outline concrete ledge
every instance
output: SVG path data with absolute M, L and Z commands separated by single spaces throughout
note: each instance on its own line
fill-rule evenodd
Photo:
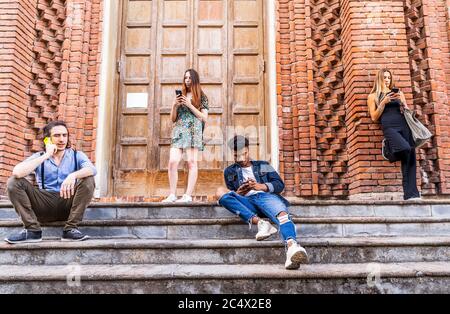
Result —
M 442 204 L 408 204 L 384 205 L 380 204 L 376 205 L 337 205 L 294 205 L 289 208 L 290 213 L 294 216 L 308 218 L 341 217 L 431 217 L 450 218 L 450 205 Z M 124 206 L 116 204 L 115 206 L 109 207 L 105 206 L 103 207 L 91 206 L 87 208 L 84 216 L 85 220 L 96 220 L 101 219 L 105 220 L 124 219 L 189 219 L 232 218 L 236 216 L 224 208 L 219 206 L 209 206 L 202 204 L 198 206 L 149 206 L 145 205 L 141 206 Z M 0 209 L 0 220 L 11 220 L 19 217 L 12 207 L 4 207 Z
M 163 249 L 184 248 L 188 249 L 201 248 L 213 249 L 220 248 L 246 248 L 285 247 L 280 241 L 256 241 L 252 239 L 218 240 L 166 240 L 144 239 L 92 239 L 92 240 L 80 242 L 66 242 L 50 240 L 46 240 L 36 243 L 27 243 L 12 245 L 5 242 L 0 242 L 0 250 L 30 250 L 53 249 L 77 249 L 81 248 L 86 249 L 120 249 L 124 248 L 129 249 L 150 248 Z M 364 246 L 377 247 L 384 246 L 388 247 L 399 246 L 450 246 L 450 236 L 445 237 L 354 237 L 350 238 L 346 237 L 342 238 L 337 237 L 333 238 L 307 238 L 299 240 L 303 246 L 324 246 L 331 247 L 348 246 L 353 247 Z
M 99 280 L 104 281 L 134 280 L 139 281 L 143 280 L 194 279 L 297 279 L 312 278 L 316 279 L 347 278 L 366 278 L 376 266 L 382 278 L 391 277 L 400 278 L 410 277 L 414 278 L 421 277 L 450 277 L 450 262 L 415 262 L 411 263 L 370 263 L 303 265 L 299 270 L 287 270 L 281 265 L 207 265 L 184 265 L 180 264 L 156 265 L 78 265 L 81 281 Z M 0 281 L 66 281 L 68 275 L 70 275 L 73 267 L 56 265 L 46 266 L 32 266 L 0 265 Z
M 258 242 L 253 239 L 221 240 L 143 240 L 139 239 L 119 240 L 110 239 L 106 240 L 93 240 L 75 243 L 45 240 L 39 243 L 10 245 L 5 243 L 0 243 L 0 265 L 69 265 L 73 263 L 83 265 L 120 264 L 225 264 L 229 265 L 234 264 L 284 264 L 285 254 L 285 249 L 281 241 L 268 241 Z M 310 264 L 378 262 L 387 263 L 407 262 L 450 261 L 450 237 L 378 238 L 374 237 L 368 238 L 357 237 L 353 239 L 345 238 L 303 238 L 299 241 L 308 251 Z
M 346 206 L 361 205 L 450 205 L 450 198 L 446 198 L 444 199 L 424 199 L 420 201 L 414 201 L 372 200 L 303 200 L 291 199 L 290 202 L 292 206 L 298 205 L 301 206 L 325 206 L 342 205 Z M 195 202 L 187 204 L 185 203 L 180 203 L 166 204 L 159 202 L 117 202 L 113 203 L 103 202 L 97 202 L 93 201 L 89 206 L 94 208 L 99 207 L 123 207 L 121 208 L 134 207 L 138 208 L 145 207 L 188 207 L 207 207 L 218 206 L 216 202 Z M 12 204 L 8 201 L 0 202 L 0 208 L 7 208 L 12 207 Z
M 238 218 L 222 218 L 216 219 L 211 219 L 125 219 L 103 220 L 85 220 L 80 223 L 80 226 L 168 226 L 185 225 L 189 226 L 206 225 L 246 225 Z M 292 220 L 297 224 L 400 224 L 421 223 L 425 224 L 450 223 L 450 217 L 362 217 L 325 217 L 321 218 L 309 217 L 294 217 Z M 19 227 L 23 225 L 20 220 L 0 220 L 0 227 Z M 64 222 L 53 222 L 49 223 L 42 223 L 42 226 L 57 227 L 64 226 Z
M 63 293 L 78 294 L 149 294 L 153 293 L 190 294 L 241 294 L 243 290 L 250 294 L 277 294 L 281 293 L 292 294 L 356 294 L 397 294 L 401 293 L 416 294 L 428 294 L 449 293 L 450 281 L 449 277 L 430 277 L 382 278 L 378 282 L 370 278 L 351 278 L 317 279 L 312 278 L 288 280 L 284 279 L 240 279 L 228 280 L 206 279 L 202 280 L 192 279 L 156 280 L 144 280 L 138 281 L 132 280 L 110 281 L 83 281 L 78 285 L 69 286 L 67 282 L 57 281 L 0 282 L 0 293 L 11 294 L 15 293 L 26 294 L 59 294 Z
M 12 245 L 5 242 L 0 242 L 0 250 L 30 250 L 53 249 L 140 249 L 146 248 L 159 249 L 166 249 L 183 248 L 187 249 L 202 248 L 210 249 L 229 248 L 285 247 L 280 241 L 256 241 L 252 239 L 222 240 L 165 240 L 143 239 L 92 239 L 92 240 L 80 242 L 66 242 L 50 240 L 46 240 L 36 243 L 27 243 Z M 371 246 L 375 247 L 380 246 L 450 246 L 450 236 L 443 237 L 363 237 L 341 238 L 321 238 L 301 239 L 300 243 L 305 246 L 324 246 L 331 247 L 348 246 L 352 247 L 361 246 Z
M 143 294 L 160 293 L 183 294 L 241 294 L 243 290 L 250 294 L 277 294 L 281 293 L 292 294 L 356 294 L 397 294 L 402 293 L 427 294 L 450 293 L 450 281 L 449 277 L 407 277 L 399 278 L 389 277 L 376 281 L 371 277 L 369 278 L 345 278 L 323 279 L 308 278 L 287 280 L 283 279 L 222 279 L 205 279 L 201 280 L 195 279 L 140 280 L 102 281 L 81 281 L 79 285 L 73 285 L 69 286 L 67 282 L 61 281 L 32 281 L 0 282 L 0 293 L 43 294 L 59 294 L 63 293 L 78 294 Z
M 253 239 L 257 228 L 253 225 L 251 230 L 240 219 L 232 218 L 230 219 L 172 219 L 154 220 L 150 219 L 124 220 L 88 220 L 81 223 L 80 227 L 82 231 L 93 237 L 112 238 L 180 239 Z M 351 217 L 335 217 L 331 218 L 295 218 L 298 237 L 313 237 L 378 236 L 450 236 L 450 218 L 418 217 L 408 217 L 404 218 L 398 217 L 385 218 L 367 217 L 363 218 Z M 13 232 L 19 232 L 22 228 L 22 223 L 17 220 L 2 220 L 0 224 L 0 237 L 4 237 Z M 63 223 L 52 223 L 43 226 L 43 237 L 61 237 Z

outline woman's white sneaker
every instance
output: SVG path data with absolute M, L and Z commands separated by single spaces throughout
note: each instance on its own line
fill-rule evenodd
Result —
M 268 222 L 262 219 L 259 219 L 257 226 L 258 227 L 258 231 L 256 235 L 256 240 L 259 241 L 265 240 L 274 234 L 278 232 L 279 231 Z
M 187 203 L 192 202 L 192 197 L 186 194 L 185 194 L 179 199 L 175 201 L 178 203 Z
M 166 199 L 162 200 L 162 203 L 168 203 L 177 201 L 177 197 L 173 194 L 170 194 Z
M 298 269 L 302 263 L 307 263 L 308 259 L 308 256 L 305 249 L 298 244 L 297 243 L 293 243 L 287 250 L 285 266 L 286 269 Z

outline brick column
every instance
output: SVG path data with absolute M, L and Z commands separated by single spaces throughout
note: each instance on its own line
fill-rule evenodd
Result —
M 0 195 L 4 194 L 5 181 L 11 174 L 13 166 L 34 152 L 42 149 L 41 128 L 51 120 L 59 119 L 67 121 L 71 134 L 71 140 L 94 160 L 95 142 L 96 113 L 98 106 L 98 85 L 101 56 L 100 55 L 103 0 L 0 0 L 0 57 L 1 61 L 0 66 Z
M 410 66 L 413 88 L 413 104 L 421 119 L 434 134 L 433 141 L 428 143 L 419 150 L 418 157 L 420 162 L 422 195 L 450 194 L 450 107 L 449 103 L 450 97 L 450 29 L 449 10 L 450 0 L 421 0 L 417 1 L 405 0 L 405 12 L 407 28 L 407 34 L 410 53 Z
M 392 70 L 396 84 L 404 93 L 409 104 L 412 100 L 408 50 L 405 27 L 405 20 L 402 0 L 392 1 L 368 1 L 342 0 L 341 4 L 342 34 L 343 47 L 345 100 L 347 133 L 348 169 L 349 191 L 350 198 L 368 197 L 367 193 L 373 193 L 402 192 L 401 175 L 399 163 L 391 164 L 383 159 L 381 155 L 381 147 L 382 133 L 379 123 L 373 123 L 368 113 L 367 97 L 371 90 L 377 70 L 385 66 Z
M 279 1 L 278 9 L 280 25 L 277 56 L 279 63 L 278 75 L 280 112 L 279 113 L 281 134 L 280 167 L 282 174 L 289 179 L 293 176 L 294 180 L 287 180 L 287 194 L 301 197 L 332 197 L 341 198 L 347 196 L 347 185 L 345 176 L 347 169 L 346 135 L 343 80 L 342 44 L 340 38 L 341 24 L 339 11 L 340 7 L 339 0 L 334 0 L 325 2 L 320 0 L 298 0 L 294 1 Z
M 312 50 L 311 35 L 311 25 L 310 18 L 311 12 L 309 0 L 279 0 L 277 4 L 278 25 L 277 46 L 277 83 L 278 105 L 278 126 L 280 130 L 280 172 L 286 183 L 286 196 L 310 197 L 318 194 L 318 183 L 317 164 L 315 147 L 316 143 L 314 123 L 314 103 L 312 73 L 313 69 L 311 57 Z
M 28 142 L 25 148 L 26 152 L 34 152 L 42 150 L 42 142 L 41 131 L 44 125 L 50 121 L 58 119 L 59 97 L 59 91 L 61 84 L 62 43 L 64 39 L 64 32 L 63 25 L 65 18 L 65 7 L 64 0 L 37 0 L 37 5 L 34 17 L 36 36 L 33 46 L 33 60 L 31 70 L 32 78 L 29 91 L 32 98 L 27 108 L 28 114 L 28 120 L 31 130 L 27 136 Z
M 31 99 L 28 93 L 29 85 L 32 76 L 31 71 L 33 42 L 36 34 L 34 27 L 36 15 L 36 0 L 0 0 L 0 7 L 0 101 L 0 195 L 4 194 L 6 180 L 11 174 L 13 166 L 25 157 L 24 147 L 26 146 L 28 129 L 27 108 Z
M 65 119 L 68 124 L 78 149 L 84 150 L 94 161 L 95 143 L 95 129 L 96 123 L 95 118 L 98 105 L 98 83 L 100 67 L 101 26 L 102 0 L 66 0 L 65 40 L 62 47 L 63 59 L 61 72 L 62 76 L 62 83 L 59 96 L 60 105 L 58 114 L 60 118 Z
M 293 123 L 293 97 L 296 87 L 291 80 L 296 78 L 292 74 L 292 64 L 295 59 L 295 52 L 292 48 L 294 34 L 293 9 L 294 1 L 282 0 L 277 3 L 278 19 L 278 24 L 277 45 L 276 49 L 277 55 L 277 85 L 278 95 L 277 99 L 278 107 L 278 123 L 280 130 L 279 134 L 280 146 L 279 158 L 280 162 L 280 173 L 286 184 L 285 194 L 293 196 L 295 188 L 295 170 L 297 162 L 294 161 L 294 156 L 296 139 L 294 138 Z

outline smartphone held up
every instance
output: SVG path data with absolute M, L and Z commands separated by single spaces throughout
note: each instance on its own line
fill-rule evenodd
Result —
M 53 154 L 57 152 L 57 148 L 52 141 L 50 137 L 45 137 L 43 141 L 46 147 L 46 151 L 47 150 L 49 149 L 47 148 L 49 145 L 53 145 Z

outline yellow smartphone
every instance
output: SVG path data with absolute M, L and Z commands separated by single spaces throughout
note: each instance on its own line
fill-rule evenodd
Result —
M 50 137 L 45 137 L 44 140 L 43 139 L 45 145 L 53 144 Z

